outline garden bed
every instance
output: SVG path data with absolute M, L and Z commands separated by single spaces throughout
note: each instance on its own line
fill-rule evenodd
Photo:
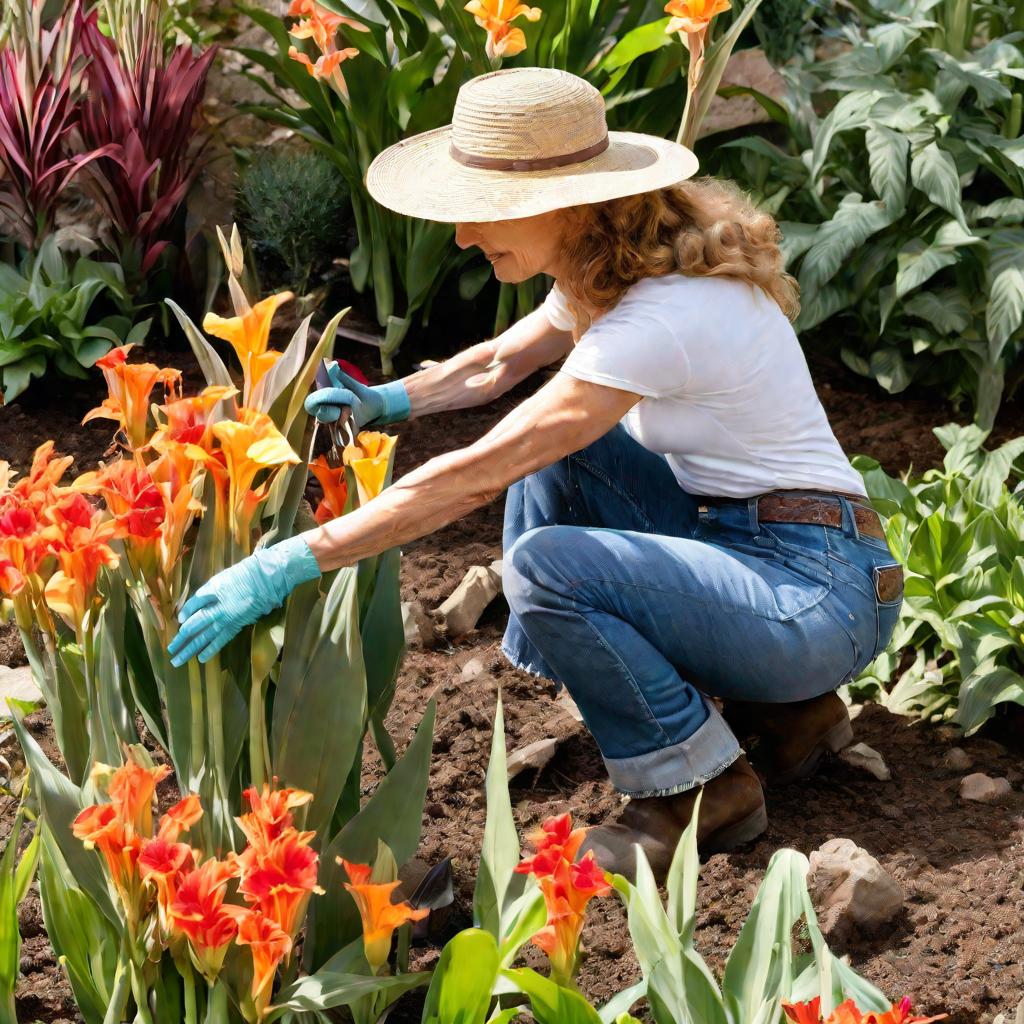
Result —
M 854 721 L 855 737 L 882 752 L 894 776 L 883 784 L 841 762 L 830 763 L 809 783 L 768 792 L 770 828 L 757 844 L 737 854 L 713 857 L 704 868 L 697 942 L 711 963 L 719 967 L 747 913 L 770 856 L 778 847 L 791 846 L 808 853 L 832 837 L 847 837 L 871 851 L 907 893 L 905 914 L 894 930 L 835 946 L 884 991 L 909 995 L 920 1013 L 949 1011 L 952 1024 L 973 1024 L 1014 1009 L 1024 987 L 1024 866 L 1024 803 L 1017 757 L 995 740 L 981 736 L 960 742 L 980 772 L 1010 778 L 1016 791 L 1011 802 L 997 806 L 962 803 L 957 792 L 963 772 L 944 767 L 943 756 L 956 741 L 953 729 L 910 722 L 871 705 Z M 506 611 L 499 598 L 473 635 L 453 647 L 408 652 L 387 725 L 402 748 L 432 695 L 440 698 L 420 858 L 431 865 L 447 855 L 455 859 L 456 902 L 437 942 L 416 951 L 422 966 L 436 961 L 440 942 L 466 923 L 484 820 L 483 782 L 497 688 L 504 692 L 509 749 L 551 736 L 559 741 L 556 755 L 541 772 L 528 770 L 513 780 L 512 795 L 517 822 L 524 831 L 546 816 L 568 810 L 582 823 L 594 824 L 616 805 L 596 748 L 581 726 L 559 705 L 549 684 L 508 668 L 498 649 Z M 892 473 L 912 463 L 919 470 L 938 461 L 942 452 L 930 429 L 950 414 L 925 398 L 884 399 L 833 365 L 816 367 L 822 397 L 846 451 L 873 456 Z M 94 387 L 60 384 L 44 399 L 42 386 L 2 412 L 5 456 L 23 470 L 34 447 L 49 436 L 85 470 L 103 454 L 109 436 L 103 424 L 80 427 L 80 418 L 101 396 L 99 380 Z M 408 547 L 403 563 L 403 597 L 433 608 L 455 588 L 469 566 L 500 558 L 501 502 Z M 42 931 L 38 899 L 30 897 L 22 907 L 24 977 L 18 1000 L 20 1021 L 75 1019 L 74 1003 Z M 581 989 L 593 999 L 604 1000 L 638 978 L 638 971 L 618 902 L 599 900 L 585 938 L 590 954 L 580 977 Z M 401 428 L 397 472 L 476 438 L 517 401 L 513 394 L 489 409 L 416 422 Z M 0 633 L 0 663 L 22 664 L 21 646 L 8 629 Z M 997 435 L 1024 434 L 1019 409 L 1006 405 Z M 417 997 L 409 996 L 390 1020 L 418 1021 Z M 0 841 L 6 837 L 15 803 L 0 800 Z M 195 372 L 182 353 L 155 353 L 154 359 Z M 37 737 L 46 737 L 46 715 L 34 716 Z M 363 783 L 368 792 L 376 781 L 372 758 Z M 9 739 L 2 753 L 15 758 L 16 744 Z

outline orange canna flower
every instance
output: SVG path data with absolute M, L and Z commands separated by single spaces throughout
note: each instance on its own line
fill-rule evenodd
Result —
M 107 793 L 114 808 L 121 821 L 132 828 L 137 835 L 148 837 L 153 833 L 152 804 L 156 785 L 172 773 L 168 765 L 146 766 L 135 761 L 129 751 L 129 760 L 114 771 L 107 786 Z
M 98 471 L 86 473 L 76 479 L 73 486 L 78 491 L 102 495 L 118 527 L 117 536 L 142 541 L 152 541 L 158 536 L 165 512 L 163 496 L 145 466 L 130 459 L 118 458 Z
M 169 909 L 169 923 L 172 931 L 185 935 L 189 940 L 197 966 L 208 981 L 212 982 L 220 972 L 228 946 L 237 934 L 239 919 L 244 912 L 243 908 L 224 904 L 225 889 L 229 880 L 237 875 L 235 860 L 221 861 L 210 859 L 186 874 L 182 879 Z
M 99 418 L 114 419 L 124 433 L 126 446 L 131 450 L 141 449 L 147 443 L 149 434 L 147 421 L 152 390 L 158 384 L 162 384 L 167 392 L 174 393 L 180 385 L 181 372 L 172 368 L 160 368 L 151 363 L 129 364 L 126 359 L 133 345 L 125 345 L 114 349 L 95 363 L 102 371 L 108 387 L 108 397 L 84 417 L 83 423 Z
M 240 918 L 237 937 L 238 944 L 250 946 L 253 962 L 253 977 L 251 993 L 258 1020 L 262 1019 L 267 1011 L 278 966 L 291 953 L 292 941 L 288 934 L 279 927 L 277 923 L 258 911 L 247 911 Z
M 240 816 L 237 820 L 252 847 L 261 853 L 269 850 L 272 843 L 293 826 L 292 809 L 306 805 L 312 800 L 312 793 L 290 788 L 276 789 L 277 780 L 275 776 L 272 785 L 264 784 L 259 792 L 252 786 L 242 792 L 252 808 L 251 813 Z
M 323 492 L 323 499 L 318 503 L 315 513 L 316 522 L 322 525 L 343 514 L 348 494 L 344 465 L 336 468 L 329 465 L 325 455 L 321 455 L 311 462 L 309 467 L 320 484 Z
M 305 66 L 309 75 L 319 80 L 333 80 L 344 93 L 348 94 L 347 86 L 338 70 L 342 62 L 359 55 L 359 50 L 355 48 L 333 49 L 317 58 L 315 62 L 306 54 L 299 50 L 294 46 L 290 46 L 288 53 L 290 58 L 297 61 Z
M 226 485 L 229 520 L 237 543 L 248 546 L 251 522 L 260 505 L 268 495 L 276 470 L 283 465 L 297 464 L 300 460 L 267 414 L 242 407 L 239 421 L 223 421 L 213 424 L 212 431 L 220 447 L 211 454 L 193 445 L 186 446 L 186 454 L 204 463 L 218 481 L 222 496 Z M 255 478 L 264 470 L 270 471 L 260 485 L 254 487 Z
M 485 29 L 487 33 L 486 53 L 491 60 L 514 56 L 524 51 L 527 47 L 525 35 L 521 28 L 511 28 L 511 22 L 520 16 L 525 17 L 527 21 L 536 22 L 543 15 L 540 8 L 530 7 L 515 0 L 471 0 L 465 6 L 465 10 L 473 15 L 478 26 Z
M 343 25 L 362 32 L 369 32 L 369 27 L 354 19 L 337 14 L 329 10 L 314 0 L 292 0 L 287 13 L 288 17 L 316 19 L 323 23 L 326 29 L 333 34 Z
M 871 1011 L 863 1013 L 857 1008 L 853 1000 L 847 1000 L 835 1008 L 827 1018 L 823 1017 L 820 1010 L 820 996 L 809 1001 L 794 1003 L 783 1002 L 782 1007 L 790 1021 L 796 1024 L 926 1024 L 947 1018 L 947 1014 L 929 1017 L 911 1017 L 911 1000 L 905 997 L 898 1003 L 894 1003 L 888 1011 L 881 1012 Z
M 0 555 L 0 593 L 10 597 L 17 596 L 23 589 L 27 580 L 11 560 Z
M 338 862 L 343 866 L 351 882 L 344 885 L 356 903 L 362 922 L 365 955 L 374 976 L 387 963 L 394 930 L 407 922 L 422 920 L 430 912 L 426 909 L 415 910 L 406 902 L 393 904 L 390 897 L 400 882 L 374 883 L 370 881 L 372 872 L 368 865 L 354 864 L 339 857 Z
M 250 845 L 238 858 L 241 877 L 239 891 L 248 903 L 259 908 L 260 912 L 270 918 L 288 935 L 294 937 L 301 926 L 310 895 L 314 892 L 322 893 L 317 884 L 318 856 L 308 845 L 315 836 L 312 832 L 299 833 L 293 828 L 288 828 L 263 851 Z
M 115 807 L 109 803 L 92 805 L 83 809 L 72 822 L 72 831 L 75 837 L 82 841 L 86 848 L 98 850 L 105 860 L 111 880 L 123 899 L 127 899 L 131 886 L 141 843 L 119 816 Z
M 714 17 L 731 8 L 730 0 L 670 0 L 663 10 L 672 16 L 666 28 L 669 33 L 679 31 L 689 36 L 705 32 Z
M 356 30 L 366 32 L 370 29 L 358 21 L 335 14 L 327 10 L 313 0 L 293 0 L 288 12 L 289 16 L 302 18 L 288 32 L 298 40 L 311 39 L 321 53 L 314 63 L 307 55 L 294 46 L 289 47 L 289 57 L 303 64 L 312 77 L 332 83 L 344 96 L 348 95 L 347 85 L 339 69 L 341 62 L 359 55 L 359 50 L 355 48 L 338 49 L 336 45 L 337 31 L 344 25 Z
M 358 434 L 355 445 L 347 445 L 343 452 L 343 463 L 351 467 L 356 481 L 358 497 L 361 505 L 376 497 L 383 489 L 391 462 L 392 453 L 398 437 L 377 432 L 362 431 Z
M 166 811 L 161 817 L 157 832 L 157 837 L 172 843 L 178 840 L 182 832 L 186 832 L 201 819 L 203 812 L 198 795 L 189 794 Z
M 242 367 L 244 378 L 244 390 L 243 401 L 248 402 L 255 386 L 281 355 L 268 349 L 270 331 L 273 318 L 277 309 L 293 297 L 292 292 L 284 291 L 262 300 L 239 315 L 227 319 L 208 312 L 203 321 L 204 331 L 231 344 Z

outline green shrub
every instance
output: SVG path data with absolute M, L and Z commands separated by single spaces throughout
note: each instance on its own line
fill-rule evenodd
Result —
M 756 199 L 781 219 L 789 269 L 799 277 L 804 308 L 797 325 L 801 331 L 827 326 L 831 338 L 839 338 L 846 365 L 895 394 L 915 382 L 941 387 L 952 399 L 968 398 L 980 426 L 990 427 L 1000 404 L 1007 370 L 1024 348 L 1024 229 L 1024 140 L 1021 136 L 1021 105 L 1024 98 L 1024 56 L 1016 34 L 997 34 L 1013 27 L 1007 3 L 984 4 L 960 0 L 859 0 L 859 13 L 841 28 L 838 53 L 825 61 L 807 55 L 785 70 L 792 89 L 786 106 L 764 100 L 773 117 L 789 131 L 784 147 L 755 136 L 735 140 L 722 147 L 726 171 L 751 188 Z M 980 23 L 982 9 L 1005 13 Z M 824 100 L 827 116 L 817 117 Z
M 874 460 L 860 457 L 854 460 L 879 511 L 889 516 L 886 538 L 907 572 L 904 606 L 889 650 L 873 662 L 852 689 L 855 695 L 876 697 L 896 712 L 953 720 L 970 734 L 990 718 L 999 702 L 1024 703 L 1024 484 L 1014 464 L 1024 453 L 1024 436 L 1015 439 L 990 452 L 982 447 L 986 435 L 975 426 L 949 425 L 934 431 L 948 451 L 942 466 L 918 477 L 890 478 Z M 900 673 L 900 667 L 912 652 L 914 661 Z
M 149 320 L 133 326 L 130 319 L 118 311 L 130 306 L 121 269 L 116 263 L 99 263 L 83 257 L 69 263 L 61 252 L 54 237 L 50 235 L 35 254 L 27 254 L 19 270 L 0 262 L 0 383 L 4 401 L 11 401 L 26 389 L 31 379 L 43 375 L 49 363 L 65 376 L 85 378 L 90 367 L 114 345 L 142 341 L 149 327 Z
M 306 151 L 277 150 L 262 152 L 243 174 L 237 195 L 240 220 L 258 259 L 267 287 L 288 286 L 300 295 L 305 293 L 310 277 L 323 271 L 334 257 L 341 254 L 345 236 L 351 223 L 351 203 L 348 187 L 335 165 L 324 156 Z

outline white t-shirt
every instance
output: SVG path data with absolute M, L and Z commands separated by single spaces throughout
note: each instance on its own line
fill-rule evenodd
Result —
M 774 490 L 824 490 L 865 494 L 863 482 L 840 448 L 812 384 L 807 364 L 794 330 L 779 306 L 759 288 L 733 278 L 670 275 L 639 281 L 582 335 L 560 369 L 575 378 L 644 395 L 621 421 L 628 433 L 647 449 L 664 454 L 680 485 L 691 494 L 742 498 Z M 561 330 L 572 330 L 576 321 L 556 284 L 543 305 L 551 324 Z

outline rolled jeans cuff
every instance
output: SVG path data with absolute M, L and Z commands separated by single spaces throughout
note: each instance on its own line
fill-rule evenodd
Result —
M 709 718 L 691 735 L 681 742 L 645 754 L 621 758 L 604 758 L 610 779 L 616 789 L 633 798 L 673 795 L 701 786 L 726 770 L 743 752 L 735 736 L 713 703 L 703 697 Z

